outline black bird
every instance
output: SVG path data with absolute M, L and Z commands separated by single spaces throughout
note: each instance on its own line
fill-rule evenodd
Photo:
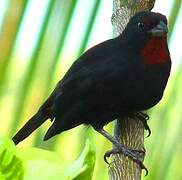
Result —
M 148 11 L 144 11 L 138 13 L 130 20 L 122 34 L 116 38 L 108 40 L 89 49 L 76 60 L 48 98 L 43 104 L 38 111 L 18 132 L 12 139 L 16 145 L 27 137 L 43 123 L 50 118 L 53 123 L 45 135 L 44 140 L 47 140 L 56 135 L 82 124 L 90 125 L 97 131 L 108 139 L 123 153 L 131 158 L 145 168 L 138 158 L 134 150 L 127 149 L 112 136 L 103 129 L 103 126 L 117 118 L 121 118 L 130 114 L 145 110 L 150 108 L 157 104 L 161 99 L 170 74 L 171 62 L 170 56 L 167 44 L 167 22 L 166 17 L 158 13 Z

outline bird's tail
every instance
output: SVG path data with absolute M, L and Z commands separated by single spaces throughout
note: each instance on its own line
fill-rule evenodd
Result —
M 24 140 L 26 138 L 35 130 L 45 122 L 49 117 L 42 112 L 43 111 L 39 111 L 31 118 L 30 118 L 28 122 L 16 133 L 12 139 L 16 146 L 19 142 L 20 142 Z

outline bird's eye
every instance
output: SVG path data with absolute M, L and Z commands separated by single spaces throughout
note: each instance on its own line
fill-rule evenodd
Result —
M 145 27 L 144 23 L 140 22 L 138 24 L 138 28 L 143 29 Z

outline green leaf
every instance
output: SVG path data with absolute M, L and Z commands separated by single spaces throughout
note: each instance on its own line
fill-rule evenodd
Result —
M 66 171 L 65 176 L 66 179 L 82 180 L 84 179 L 88 180 L 92 179 L 93 172 L 95 164 L 95 152 L 92 147 L 89 140 L 87 140 L 86 143 L 85 147 L 79 158 L 72 164 L 70 168 Z
M 0 140 L 0 179 L 3 180 L 8 180 L 12 179 L 15 180 L 22 180 L 24 175 L 24 169 L 22 161 L 16 156 L 16 151 L 14 143 L 9 139 L 5 137 L 1 137 Z
M 22 179 L 31 180 L 37 179 L 40 180 L 73 180 L 71 179 L 78 180 L 86 179 L 88 180 L 92 178 L 95 162 L 95 153 L 90 144 L 89 140 L 87 140 L 85 147 L 79 158 L 69 167 L 60 157 L 60 155 L 54 152 L 36 148 L 16 148 L 13 142 L 9 139 L 5 137 L 6 138 L 0 138 L 0 180 L 7 180 L 11 179 L 16 180 L 24 180 Z

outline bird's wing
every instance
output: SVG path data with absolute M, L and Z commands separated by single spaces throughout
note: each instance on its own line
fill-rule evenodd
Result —
M 111 81 L 113 77 L 113 76 L 117 75 L 119 70 L 124 69 L 125 69 L 124 57 L 121 53 L 120 47 L 117 39 L 113 39 L 104 42 L 92 48 L 87 51 L 77 60 L 76 60 L 67 72 L 61 81 L 57 86 L 57 89 L 58 87 L 60 93 L 72 90 L 76 88 L 77 86 L 80 90 L 84 90 L 84 87 L 100 85 L 106 81 L 107 82 Z
M 55 99 L 52 107 L 53 111 L 56 110 L 56 112 L 60 114 L 66 112 L 70 107 L 70 103 L 73 106 L 79 102 L 84 100 L 85 101 L 89 99 L 98 99 L 98 101 L 103 99 L 107 99 L 107 101 L 114 100 L 113 94 L 120 89 L 117 85 L 122 86 L 124 85 L 123 81 L 127 79 L 128 71 L 129 64 L 124 57 L 123 52 L 119 45 L 117 43 L 115 39 L 99 44 L 96 48 L 94 47 L 85 52 L 77 61 L 75 61 L 61 81 L 58 84 L 55 91 L 54 96 Z

